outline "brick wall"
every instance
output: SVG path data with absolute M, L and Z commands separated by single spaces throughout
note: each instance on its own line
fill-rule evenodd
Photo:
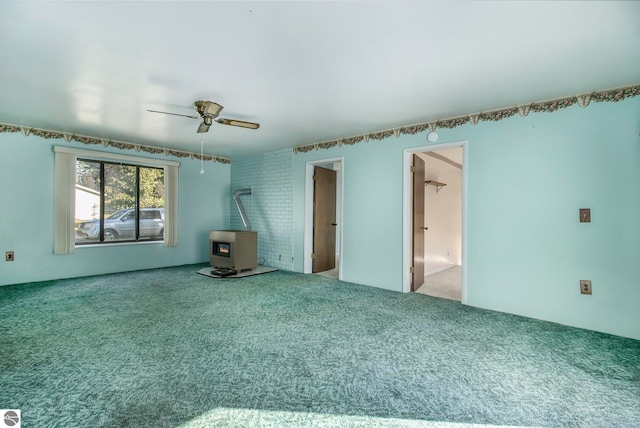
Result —
M 293 271 L 293 221 L 292 216 L 293 206 L 292 169 L 292 150 L 288 149 L 256 156 L 233 159 L 231 166 L 231 196 L 237 189 L 252 188 L 253 194 L 249 196 L 240 196 L 253 230 L 258 232 L 258 256 L 260 264 Z M 243 230 L 244 226 L 236 207 L 232 200 L 231 204 L 230 229 Z

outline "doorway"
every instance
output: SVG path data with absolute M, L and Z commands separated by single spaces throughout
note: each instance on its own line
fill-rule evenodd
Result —
M 406 149 L 404 155 L 403 203 L 404 207 L 403 225 L 404 233 L 404 264 L 403 292 L 415 291 L 419 293 L 466 302 L 466 270 L 463 262 L 466 237 L 464 223 L 466 211 L 465 187 L 466 179 L 466 141 Z
M 461 258 L 462 190 L 463 150 L 461 146 L 418 153 L 414 155 L 421 158 L 425 163 L 424 172 L 423 196 L 424 218 L 424 282 L 415 291 L 419 293 L 459 301 L 461 300 Z
M 313 191 L 314 195 L 313 200 L 313 232 L 312 255 L 312 273 L 318 273 L 332 271 L 336 269 L 336 226 L 337 228 L 336 211 L 337 173 L 330 165 L 324 166 L 315 165 L 314 168 L 313 183 L 314 187 Z
M 322 275 L 342 279 L 342 212 L 343 176 L 343 158 L 339 157 L 309 162 L 306 165 L 305 196 L 304 269 L 304 273 L 318 273 Z

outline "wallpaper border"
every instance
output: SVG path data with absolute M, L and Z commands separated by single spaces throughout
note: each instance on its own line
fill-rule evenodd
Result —
M 595 92 L 574 96 L 554 99 L 495 110 L 428 122 L 356 136 L 313 144 L 298 146 L 293 149 L 294 154 L 307 152 L 320 149 L 327 149 L 338 146 L 351 145 L 372 140 L 381 140 L 393 136 L 398 137 L 402 134 L 415 134 L 428 130 L 432 132 L 439 128 L 451 129 L 469 123 L 475 125 L 480 121 L 498 121 L 518 114 L 523 117 L 527 116 L 530 112 L 553 112 L 577 104 L 581 107 L 587 107 L 591 101 L 598 102 L 615 102 L 640 95 L 640 85 L 626 87 Z
M 152 154 L 163 154 L 180 158 L 186 158 L 217 162 L 224 164 L 230 164 L 230 159 L 211 155 L 201 155 L 196 153 L 158 147 L 147 145 L 131 143 L 121 141 L 106 139 L 102 139 L 69 133 L 60 132 L 8 124 L 0 123 L 0 133 L 14 133 L 21 132 L 25 137 L 31 135 L 37 136 L 46 139 L 63 139 L 67 142 L 75 141 L 87 145 L 101 145 L 104 147 L 111 147 L 123 150 L 131 150 L 140 151 Z

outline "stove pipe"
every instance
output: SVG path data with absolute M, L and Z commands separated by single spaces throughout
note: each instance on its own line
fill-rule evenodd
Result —
M 251 231 L 251 225 L 249 221 L 248 217 L 239 196 L 248 195 L 252 195 L 252 188 L 246 188 L 244 189 L 239 189 L 234 192 L 233 198 L 238 210 L 245 229 L 247 231 Z

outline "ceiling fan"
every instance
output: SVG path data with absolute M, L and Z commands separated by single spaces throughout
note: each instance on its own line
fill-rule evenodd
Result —
M 236 126 L 251 129 L 258 129 L 260 125 L 256 123 L 237 120 L 232 119 L 218 118 L 219 114 L 224 107 L 212 101 L 196 101 L 193 105 L 200 116 L 187 115 L 153 110 L 146 110 L 150 112 L 179 116 L 195 119 L 202 119 L 203 121 L 198 128 L 197 133 L 204 133 L 208 131 L 214 120 L 218 123 L 226 125 Z

